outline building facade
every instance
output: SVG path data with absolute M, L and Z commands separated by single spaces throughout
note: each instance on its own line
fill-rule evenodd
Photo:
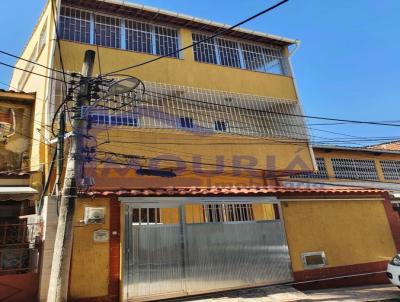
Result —
M 240 29 L 227 31 L 224 35 L 177 53 L 178 49 L 201 40 L 228 26 L 209 21 L 119 1 L 49 1 L 22 55 L 56 70 L 51 70 L 20 60 L 16 66 L 48 76 L 43 77 L 16 70 L 10 84 L 26 91 L 36 91 L 42 101 L 36 103 L 35 111 L 49 128 L 61 103 L 69 105 L 64 81 L 76 80 L 70 73 L 80 72 L 85 51 L 93 50 L 97 53 L 93 73 L 105 79 L 133 76 L 142 80 L 145 89 L 125 95 L 105 97 L 88 111 L 89 133 L 85 140 L 84 182 L 76 206 L 73 231 L 73 247 L 69 277 L 69 300 L 74 301 L 89 299 L 109 301 L 144 301 L 260 285 L 312 280 L 345 275 L 352 271 L 373 276 L 355 281 L 384 281 L 381 274 L 376 274 L 397 251 L 399 243 L 395 230 L 400 222 L 388 204 L 386 192 L 378 189 L 290 187 L 280 184 L 281 177 L 315 171 L 317 167 L 310 144 L 290 61 L 291 49 L 297 46 L 296 40 Z M 33 134 L 35 138 L 46 143 L 32 145 L 35 161 L 29 165 L 34 172 L 35 163 L 51 159 L 53 134 L 43 129 L 44 135 Z M 40 299 L 46 300 L 50 255 L 43 262 Z M 49 198 L 45 220 L 54 221 L 54 203 Z M 161 56 L 165 58 L 119 72 L 123 67 L 140 64 Z M 46 238 L 52 238 L 55 228 L 53 224 L 46 232 Z M 347 246 L 353 246 L 358 242 L 350 257 Z M 51 255 L 51 242 L 47 239 L 48 250 Z M 63 68 L 67 74 L 57 72 Z

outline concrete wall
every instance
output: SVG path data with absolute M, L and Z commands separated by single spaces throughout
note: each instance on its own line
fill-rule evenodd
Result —
M 382 200 L 353 200 L 349 198 L 345 200 L 322 200 L 283 201 L 282 208 L 290 254 L 294 272 L 305 270 L 301 257 L 301 253 L 325 251 L 327 262 L 329 268 L 333 267 L 374 262 L 389 260 L 396 254 L 396 247 Z

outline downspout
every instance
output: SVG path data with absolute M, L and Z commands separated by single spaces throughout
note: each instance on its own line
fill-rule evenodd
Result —
M 288 54 L 288 60 L 290 71 L 291 76 L 294 84 L 295 94 L 296 92 L 297 99 L 300 105 L 300 111 L 302 116 L 306 115 L 304 114 L 303 103 L 299 94 L 296 78 L 294 74 L 293 68 L 291 60 L 291 56 L 295 54 L 295 52 L 299 49 L 300 45 L 300 41 L 296 40 L 294 46 L 295 44 L 295 48 Z M 309 151 L 311 155 L 311 158 L 314 170 L 317 170 L 317 166 L 312 146 L 309 140 L 308 139 L 307 143 Z M 306 127 L 306 132 L 309 139 L 311 137 L 310 132 L 307 126 Z

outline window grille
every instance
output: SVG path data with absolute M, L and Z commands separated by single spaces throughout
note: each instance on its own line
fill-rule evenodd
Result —
M 188 117 L 180 117 L 180 127 L 185 128 L 194 128 L 193 121 L 193 119 Z
M 133 114 L 130 114 L 126 112 L 116 112 L 112 113 L 101 110 L 92 109 L 89 113 L 89 120 L 92 125 L 98 125 L 121 126 L 126 126 L 139 127 L 139 118 Z M 83 115 L 88 108 L 83 106 L 82 111 Z
M 130 50 L 140 52 L 149 53 L 153 53 L 152 32 L 152 26 L 149 24 L 134 21 L 130 20 L 125 20 L 125 28 L 126 46 L 127 50 Z
M 132 211 L 132 222 L 135 224 L 142 224 L 146 225 L 151 224 L 159 224 L 161 221 L 160 208 L 134 208 Z
M 260 46 L 256 45 L 246 44 L 242 43 L 243 56 L 246 69 L 265 72 L 268 70 L 266 64 L 267 66 L 267 59 L 263 52 L 263 50 Z
M 156 54 L 160 55 L 164 55 L 171 54 L 168 56 L 177 58 L 179 57 L 179 53 L 169 54 L 176 51 L 179 49 L 179 43 L 178 30 L 160 26 L 154 26 L 154 30 L 156 50 Z
M 61 9 L 59 24 L 59 34 L 61 39 L 80 42 L 85 43 L 90 43 L 90 13 L 88 12 L 72 8 L 62 6 Z
M 304 173 L 293 175 L 292 174 L 291 178 L 309 178 L 324 179 L 328 178 L 328 176 L 327 172 L 324 158 L 316 158 L 316 162 L 318 170 L 317 172 L 311 173 Z
M 195 61 L 216 64 L 218 63 L 217 58 L 216 49 L 213 40 L 209 41 L 203 42 L 194 46 L 194 53 Z M 194 43 L 203 40 L 208 36 L 196 33 L 192 33 L 192 38 Z
M 102 15 L 95 15 L 95 43 L 103 46 L 117 48 L 121 48 L 121 20 L 118 18 Z
M 385 180 L 400 180 L 400 161 L 386 160 L 385 160 L 380 161 L 380 162 Z
M 211 203 L 209 204 L 204 204 L 203 209 L 204 221 L 209 223 L 222 222 L 235 222 L 250 221 L 254 221 L 254 217 L 253 213 L 252 204 L 242 203 L 235 204 L 215 203 Z
M 110 109 L 91 111 L 91 117 L 92 123 L 100 127 L 104 125 L 127 127 L 135 127 L 155 129 L 175 129 L 183 131 L 188 128 L 192 132 L 211 134 L 215 132 L 225 132 L 235 135 L 262 137 L 277 137 L 307 140 L 307 130 L 302 117 L 299 105 L 296 101 L 248 95 L 190 87 L 149 82 L 145 82 L 146 94 L 139 100 L 132 100 L 130 95 L 114 97 L 100 103 Z M 120 122 L 114 122 L 109 116 L 121 116 Z M 122 102 L 130 105 L 119 107 Z
M 86 11 L 64 6 L 61 9 L 61 13 L 59 25 L 59 32 L 62 39 L 86 43 L 95 43 L 103 46 L 115 48 L 122 48 L 133 51 L 141 52 L 160 55 L 165 55 L 179 50 L 179 37 L 178 30 L 174 28 L 147 23 L 129 19 L 123 19 L 111 16 L 93 13 Z M 179 53 L 169 55 L 171 57 L 179 58 Z M 122 31 L 122 21 L 124 21 L 124 31 Z M 90 38 L 93 31 L 95 37 Z M 91 15 L 93 16 L 93 25 L 91 21 Z M 122 39 L 124 39 L 124 45 L 122 45 Z
M 227 127 L 225 122 L 223 121 L 215 121 L 214 126 L 214 130 L 219 131 L 225 132 L 227 131 Z
M 219 38 L 217 41 L 218 48 L 220 60 L 220 64 L 223 65 L 227 66 L 240 68 L 241 66 L 240 55 L 238 47 L 238 43 L 235 41 L 228 40 Z
M 339 158 L 333 158 L 332 161 L 333 168 L 336 178 L 345 179 L 370 180 L 378 180 L 377 171 L 376 172 L 375 162 L 372 160 L 362 160 Z
M 288 58 L 284 57 L 281 47 L 269 45 L 265 45 L 240 42 L 220 38 L 211 40 L 198 44 L 193 47 L 195 60 L 199 62 L 203 62 L 228 66 L 262 72 L 285 75 L 290 75 L 290 71 Z M 206 34 L 193 33 L 192 38 L 194 43 L 201 41 L 208 37 Z

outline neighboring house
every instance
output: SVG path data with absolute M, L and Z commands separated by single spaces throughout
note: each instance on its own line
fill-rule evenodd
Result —
M 92 186 L 82 188 L 76 205 L 69 287 L 70 300 L 77 301 L 91 298 L 110 301 L 136 301 L 181 296 L 267 284 L 277 284 L 290 281 L 303 281 L 368 272 L 367 277 L 337 280 L 335 285 L 386 281 L 384 274 L 374 274 L 382 269 L 400 246 L 395 230 L 400 221 L 391 208 L 385 191 L 349 187 L 331 188 L 281 187 L 278 179 L 284 176 L 315 171 L 316 167 L 306 128 L 290 62 L 290 49 L 297 46 L 296 40 L 240 29 L 227 31 L 223 36 L 141 67 L 124 71 L 125 75 L 138 77 L 145 83 L 146 93 L 139 99 L 123 96 L 105 100 L 103 104 L 108 110 L 94 110 L 89 113 L 90 128 L 84 169 L 85 183 Z M 22 55 L 55 69 L 61 69 L 60 54 L 67 73 L 80 71 L 85 51 L 91 49 L 98 52 L 93 74 L 106 73 L 164 55 L 228 27 L 222 24 L 121 1 L 55 0 L 61 49 L 57 49 L 51 4 L 47 4 Z M 51 80 L 15 70 L 11 84 L 30 90 L 36 86 L 41 101 L 36 104 L 37 119 L 50 126 L 54 113 L 66 96 L 61 74 L 18 60 L 17 66 L 59 79 Z M 45 249 L 40 298 L 45 301 L 51 257 L 51 247 Z M 34 162 L 42 162 L 51 157 L 50 149 L 39 144 L 32 152 L 35 156 Z M 49 210 L 56 203 L 48 203 L 45 221 L 54 220 L 55 210 Z M 34 137 L 42 141 L 53 138 L 45 131 L 42 135 L 35 133 Z M 50 226 L 46 231 L 46 238 L 54 238 L 54 229 Z
M 291 180 L 301 181 L 311 187 L 329 185 L 343 185 L 357 188 L 374 188 L 388 191 L 393 205 L 398 212 L 400 197 L 400 150 L 397 145 L 400 144 L 396 141 L 383 144 L 365 147 L 322 146 L 314 146 L 313 148 L 318 168 L 318 172 L 292 175 Z
M 31 136 L 33 131 L 35 94 L 0 90 L 0 300 L 9 301 L 33 301 L 37 298 L 39 279 L 39 259 L 41 243 L 41 225 L 35 215 L 35 208 L 40 186 L 41 175 L 30 172 L 30 158 L 32 142 Z

